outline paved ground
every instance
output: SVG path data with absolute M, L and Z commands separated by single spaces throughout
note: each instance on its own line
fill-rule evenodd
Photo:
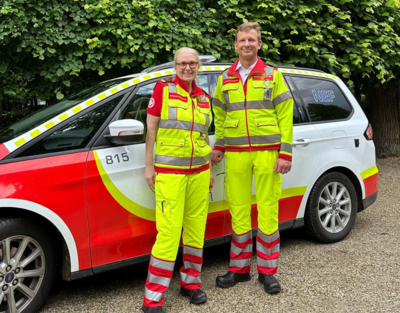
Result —
M 171 286 L 166 293 L 166 298 L 164 307 L 167 313 L 178 312 L 356 312 L 400 312 L 400 232 L 398 195 L 400 194 L 400 158 L 378 159 L 380 187 L 378 199 L 374 205 L 358 215 L 354 229 L 344 241 L 334 244 L 322 244 L 309 240 L 301 230 L 283 233 L 281 240 L 281 255 L 277 277 L 282 284 L 283 290 L 279 295 L 270 296 L 265 293 L 257 280 L 255 256 L 252 261 L 252 281 L 245 283 L 241 283 L 230 289 L 220 289 L 215 286 L 215 277 L 226 272 L 229 255 L 229 244 L 204 250 L 203 289 L 208 295 L 208 303 L 201 306 L 190 305 L 187 299 L 179 296 L 178 270 L 181 264 L 177 262 Z M 72 282 L 58 282 L 54 287 L 41 313 L 57 312 L 140 312 L 144 285 L 147 274 L 147 265 L 140 265 Z

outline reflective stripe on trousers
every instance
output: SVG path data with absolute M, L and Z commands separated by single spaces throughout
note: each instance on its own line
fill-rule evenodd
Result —
M 161 260 L 151 256 L 148 271 L 148 275 L 145 286 L 145 290 L 143 302 L 146 307 L 162 306 L 164 300 L 163 295 L 165 291 L 168 287 L 172 276 L 175 262 L 171 261 L 167 261 Z
M 187 290 L 196 289 L 200 289 L 202 284 L 201 279 L 201 272 L 203 257 L 203 249 L 199 248 L 192 247 L 184 245 L 183 248 L 183 260 L 184 264 L 180 270 L 180 284 L 183 288 Z
M 280 250 L 280 237 L 279 230 L 274 233 L 270 235 L 265 235 L 262 231 L 258 230 L 257 235 L 257 240 L 256 238 L 257 243 L 256 247 L 257 249 L 257 269 L 259 273 L 266 274 L 274 275 L 277 271 L 278 261 Z
M 228 269 L 230 271 L 238 273 L 246 273 L 250 272 L 251 266 L 250 267 L 252 254 L 253 245 L 252 236 L 252 232 L 250 231 L 246 233 L 239 235 L 233 232 L 232 231 L 232 236 L 230 258 L 230 263 Z

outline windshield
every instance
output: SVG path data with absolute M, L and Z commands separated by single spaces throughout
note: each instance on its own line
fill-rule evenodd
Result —
M 127 78 L 122 78 L 116 80 L 105 82 L 85 89 L 77 93 L 70 95 L 68 98 L 61 101 L 50 106 L 47 106 L 40 110 L 32 113 L 19 121 L 4 127 L 0 125 L 0 143 L 6 142 L 15 138 L 36 127 L 53 118 L 61 113 L 66 111 L 92 97 L 100 93 L 120 84 L 125 81 L 130 80 Z

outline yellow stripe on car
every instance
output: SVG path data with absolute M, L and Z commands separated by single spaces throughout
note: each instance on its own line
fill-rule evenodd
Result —
M 124 195 L 114 184 L 109 177 L 103 166 L 99 157 L 96 151 L 93 151 L 97 167 L 99 171 L 102 180 L 105 186 L 111 195 L 120 205 L 131 213 L 141 218 L 152 221 L 155 221 L 155 210 L 149 209 L 142 206 L 136 203 Z
M 26 142 L 25 138 L 22 138 L 18 139 L 15 143 L 16 146 L 18 147 L 25 143 Z
M 366 170 L 365 170 L 362 172 L 360 174 L 363 180 L 373 175 L 374 175 L 379 172 L 379 171 L 376 165 L 372 167 Z
M 51 121 L 49 122 L 44 125 L 46 129 L 48 129 L 54 126 L 55 125 L 54 121 Z
M 307 187 L 308 186 L 300 186 L 302 187 L 298 187 L 283 189 L 282 192 L 281 199 L 283 198 L 287 198 L 297 196 L 302 196 L 305 194 Z
M 30 136 L 33 138 L 37 136 L 41 133 L 39 129 L 36 129 L 36 130 L 30 133 Z
M 59 120 L 62 121 L 68 118 L 69 117 L 67 113 L 62 114 L 60 117 L 59 115 Z
M 79 106 L 72 109 L 72 110 L 75 114 L 82 110 L 83 109 Z

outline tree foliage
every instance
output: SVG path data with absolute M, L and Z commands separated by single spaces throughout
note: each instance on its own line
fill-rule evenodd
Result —
M 140 71 L 146 67 L 172 60 L 174 52 L 182 46 L 194 47 L 202 54 L 213 54 L 220 61 L 233 61 L 236 56 L 233 43 L 236 27 L 243 22 L 256 21 L 261 24 L 263 45 L 260 56 L 270 63 L 316 68 L 338 75 L 344 79 L 353 90 L 358 100 L 376 87 L 383 89 L 390 79 L 396 81 L 400 71 L 400 0 L 334 0 L 330 1 L 288 0 L 131 0 L 0 0 L 0 101 L 5 97 L 24 99 L 33 97 L 62 99 L 65 94 L 82 86 L 110 78 Z
M 231 44 L 230 40 L 215 34 L 214 29 L 218 24 L 215 10 L 207 5 L 207 1 L 199 2 L 176 0 L 131 1 L 113 0 L 99 0 L 59 1 L 33 0 L 28 2 L 17 0 L 6 1 L 2 0 L 0 12 L 0 74 L 2 79 L 12 76 L 17 82 L 27 84 L 33 92 L 45 97 L 50 90 L 54 91 L 59 99 L 63 97 L 63 92 L 75 82 L 88 83 L 141 70 L 148 66 L 171 60 L 174 51 L 181 46 L 190 46 L 200 51 L 220 57 L 222 53 L 226 54 L 227 46 Z M 28 81 L 23 83 L 18 76 L 20 72 Z M 106 78 L 101 77 L 106 73 Z

